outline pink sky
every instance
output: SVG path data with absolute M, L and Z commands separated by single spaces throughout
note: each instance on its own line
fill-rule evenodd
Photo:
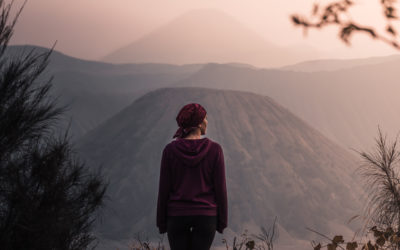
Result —
M 263 36 L 266 40 L 282 46 L 289 46 L 298 45 L 300 49 L 306 45 L 325 52 L 332 57 L 347 58 L 395 54 L 399 52 L 380 42 L 375 42 L 363 35 L 359 35 L 352 40 L 354 45 L 351 50 L 337 39 L 337 28 L 331 28 L 323 31 L 311 30 L 306 38 L 302 34 L 302 30 L 293 26 L 289 19 L 290 13 L 309 13 L 314 2 L 325 3 L 329 1 L 299 0 L 166 0 L 43 0 L 29 0 L 19 20 L 13 37 L 12 44 L 31 44 L 49 47 L 57 40 L 56 49 L 72 56 L 89 59 L 98 59 L 114 50 L 130 43 L 186 12 L 193 9 L 204 8 L 213 8 L 223 10 Z M 380 27 L 384 24 L 380 15 L 381 11 L 379 1 L 359 0 L 351 15 L 361 21 Z M 15 9 L 20 6 L 23 0 L 15 0 Z

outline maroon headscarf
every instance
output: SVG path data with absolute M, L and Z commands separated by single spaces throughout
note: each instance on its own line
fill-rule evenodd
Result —
M 198 125 L 202 123 L 207 113 L 205 109 L 199 104 L 195 103 L 191 103 L 186 105 L 181 109 L 176 118 L 177 123 L 179 127 L 175 134 L 173 138 L 177 137 L 182 138 L 189 134 L 193 129 L 197 128 Z

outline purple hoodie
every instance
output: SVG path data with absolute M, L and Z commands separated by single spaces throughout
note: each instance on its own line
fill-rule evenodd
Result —
M 212 216 L 217 216 L 217 231 L 222 234 L 227 225 L 227 196 L 224 159 L 222 147 L 217 143 L 205 137 L 201 139 L 186 139 L 178 138 L 166 145 L 163 151 L 161 163 L 157 211 L 157 226 L 161 234 L 167 232 L 167 216 L 203 215 Z

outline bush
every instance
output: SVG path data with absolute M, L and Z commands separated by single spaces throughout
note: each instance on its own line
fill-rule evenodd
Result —
M 6 5 L 0 0 L 0 243 L 1 249 L 36 249 L 40 250 L 53 249 L 86 249 L 95 238 L 90 232 L 96 217 L 95 212 L 102 204 L 106 188 L 100 175 L 90 173 L 80 161 L 76 158 L 68 139 L 68 131 L 62 136 L 57 137 L 53 135 L 54 122 L 58 120 L 65 107 L 57 108 L 55 99 L 51 99 L 48 94 L 51 87 L 51 81 L 40 82 L 38 79 L 46 68 L 51 51 L 43 54 L 35 54 L 33 50 L 24 55 L 11 57 L 6 54 L 7 45 L 11 37 L 16 20 L 22 8 L 12 22 L 8 22 L 11 4 Z

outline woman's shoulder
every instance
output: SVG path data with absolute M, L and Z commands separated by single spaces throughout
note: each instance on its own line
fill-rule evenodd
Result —
M 210 151 L 217 153 L 222 152 L 223 152 L 222 145 L 221 147 L 220 143 L 212 139 L 208 138 L 207 138 L 209 145 Z
M 170 147 L 173 147 L 174 141 L 171 141 L 165 145 L 163 150 L 166 151 L 172 148 Z
M 208 139 L 210 144 L 216 148 L 218 149 L 222 149 L 221 145 L 216 141 L 213 140 L 209 138 L 206 139 Z

